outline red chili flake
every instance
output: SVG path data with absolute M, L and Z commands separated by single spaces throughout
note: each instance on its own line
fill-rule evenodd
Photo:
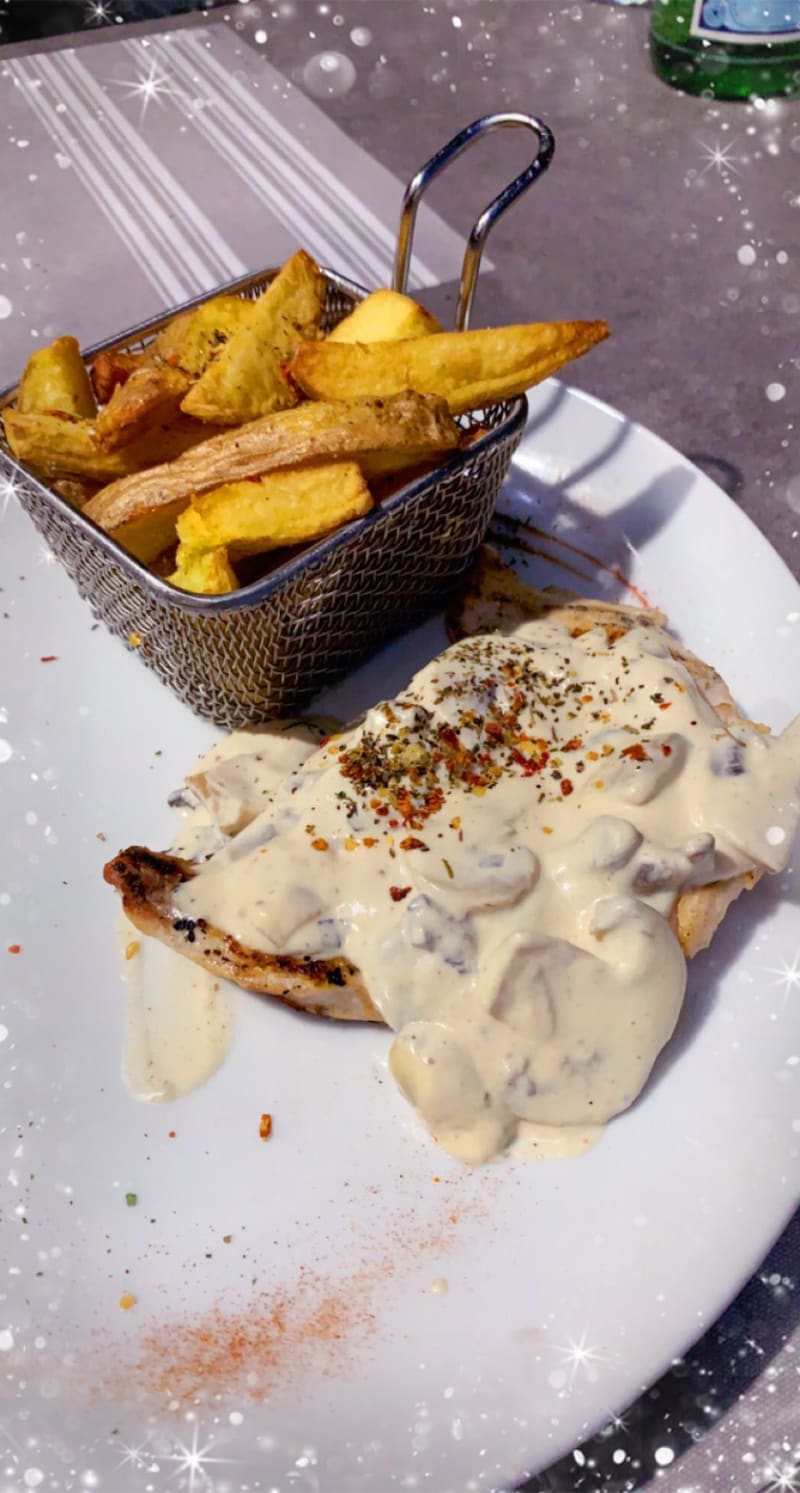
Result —
M 271 1114 L 263 1113 L 260 1118 L 259 1129 L 259 1137 L 263 1140 L 267 1140 L 271 1136 L 272 1130 L 272 1118 Z
M 8 946 L 7 953 L 15 955 L 22 953 L 22 946 L 18 944 L 13 944 Z
M 427 851 L 429 848 L 426 843 L 417 837 L 413 836 L 406 836 L 400 843 L 400 848 L 405 851 L 416 850 Z
M 573 751 L 580 750 L 583 744 L 581 738 L 574 737 L 567 741 L 562 749 L 565 751 Z
M 439 739 L 445 744 L 457 750 L 460 746 L 460 741 L 457 733 L 453 727 L 449 726 L 441 726 L 438 731 Z
M 671 707 L 671 702 L 661 702 L 659 706 L 659 710 L 665 710 Z
M 639 742 L 622 749 L 620 756 L 628 758 L 640 762 L 651 760 L 643 745 Z
M 331 739 L 330 734 L 322 737 L 319 743 L 320 747 L 324 747 L 328 745 Z
M 410 892 L 412 888 L 409 886 L 405 887 L 391 886 L 389 890 L 393 901 L 398 902 L 404 899 Z
M 498 739 L 502 738 L 503 732 L 502 726 L 496 722 L 488 721 L 484 728 L 485 735 L 493 739 Z
M 511 748 L 511 758 L 518 765 L 522 767 L 523 776 L 529 777 L 541 771 L 546 765 L 549 759 L 549 753 L 545 750 L 537 757 L 528 757 L 515 748 Z
M 58 655 L 47 655 L 40 657 L 40 662 L 45 663 L 53 662 L 54 661 L 58 661 Z
M 661 749 L 662 754 L 664 757 L 668 757 L 672 755 L 672 747 L 668 744 L 662 744 Z
M 398 827 L 400 821 L 396 818 L 390 818 L 388 822 L 390 828 L 394 829 Z
M 171 1129 L 168 1133 L 168 1138 L 176 1138 L 176 1131 L 172 1130 Z
M 573 791 L 573 783 L 567 778 L 563 778 L 560 782 L 560 791 L 563 797 L 567 797 L 571 795 Z
M 370 848 L 376 845 L 378 841 L 375 837 L 365 836 L 363 839 L 364 846 Z

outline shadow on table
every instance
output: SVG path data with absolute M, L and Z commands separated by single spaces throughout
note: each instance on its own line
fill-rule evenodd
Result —
M 603 1493 L 630 1493 L 649 1484 L 660 1468 L 655 1459 L 656 1449 L 667 1446 L 675 1455 L 671 1467 L 755 1384 L 800 1324 L 800 1292 L 796 1275 L 800 1249 L 800 1209 L 757 1273 L 710 1331 L 624 1414 L 570 1455 L 519 1487 L 518 1493 L 583 1493 L 602 1488 Z
M 738 502 L 741 496 L 744 484 L 744 478 L 738 467 L 723 458 L 706 453 L 686 452 L 687 458 L 724 491 L 734 502 Z

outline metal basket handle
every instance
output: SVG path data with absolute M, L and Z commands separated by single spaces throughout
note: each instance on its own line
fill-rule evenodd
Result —
M 485 116 L 475 121 L 455 136 L 421 167 L 409 183 L 404 194 L 394 266 L 393 287 L 403 293 L 407 286 L 416 216 L 420 198 L 432 180 L 477 139 L 499 128 L 522 127 L 537 135 L 538 145 L 536 156 L 527 168 L 502 190 L 480 215 L 470 232 L 462 265 L 456 321 L 457 330 L 464 330 L 468 327 L 483 250 L 492 227 L 508 208 L 549 166 L 554 154 L 555 140 L 548 126 L 534 116 L 516 112 L 503 112 Z

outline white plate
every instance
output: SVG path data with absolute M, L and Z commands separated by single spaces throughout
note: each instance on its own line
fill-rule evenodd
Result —
M 582 1159 L 554 1164 L 503 1163 L 469 1175 L 433 1147 L 385 1074 L 386 1036 L 374 1030 L 335 1029 L 236 993 L 237 1034 L 229 1061 L 201 1091 L 169 1107 L 141 1106 L 126 1095 L 119 1076 L 122 1016 L 113 896 L 101 882 L 102 861 L 124 843 L 167 844 L 172 830 L 165 797 L 212 735 L 93 621 L 24 518 L 12 506 L 3 523 L 2 667 L 10 756 L 1 771 L 6 836 L 2 880 L 4 1191 L 8 1212 L 0 1333 L 9 1486 L 140 1490 L 169 1488 L 371 1490 L 428 1485 L 440 1493 L 505 1485 L 548 1463 L 634 1398 L 716 1315 L 761 1259 L 800 1198 L 798 872 L 762 887 L 731 916 L 710 954 L 696 961 L 680 1029 L 640 1102 Z M 688 643 L 719 666 L 752 716 L 781 728 L 800 701 L 800 592 L 779 558 L 722 493 L 664 443 L 597 402 L 549 383 L 533 394 L 530 425 L 502 506 L 613 565 L 667 611 Z M 444 640 L 439 620 L 391 648 L 325 702 L 345 713 L 397 688 Z M 572 563 L 593 589 L 620 590 L 611 573 L 560 544 L 531 543 Z M 565 572 L 531 556 L 531 575 L 564 582 Z M 258 1140 L 259 1114 L 273 1112 L 273 1140 Z M 267 1379 L 269 1399 L 255 1399 L 247 1371 Z M 203 1403 L 189 1402 L 206 1364 Z M 138 1299 L 127 1313 L 117 1305 L 125 1289 Z

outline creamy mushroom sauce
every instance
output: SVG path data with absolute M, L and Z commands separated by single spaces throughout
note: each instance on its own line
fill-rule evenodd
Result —
M 611 643 L 600 628 L 573 639 L 561 626 L 539 619 L 502 634 L 463 639 L 422 669 L 405 692 L 315 748 L 310 734 L 271 733 L 284 755 L 276 771 L 262 736 L 238 737 L 189 781 L 216 822 L 215 839 L 194 843 L 203 868 L 177 895 L 178 916 L 207 920 L 262 951 L 346 957 L 360 970 L 371 998 L 394 1032 L 390 1070 L 441 1146 L 470 1163 L 483 1162 L 527 1132 L 540 1150 L 550 1137 L 581 1139 L 634 1102 L 675 1026 L 685 991 L 686 964 L 669 919 L 681 892 L 754 868 L 784 868 L 798 817 L 800 721 L 776 739 L 736 720 L 728 726 L 684 666 L 671 656 L 665 633 L 644 622 Z

